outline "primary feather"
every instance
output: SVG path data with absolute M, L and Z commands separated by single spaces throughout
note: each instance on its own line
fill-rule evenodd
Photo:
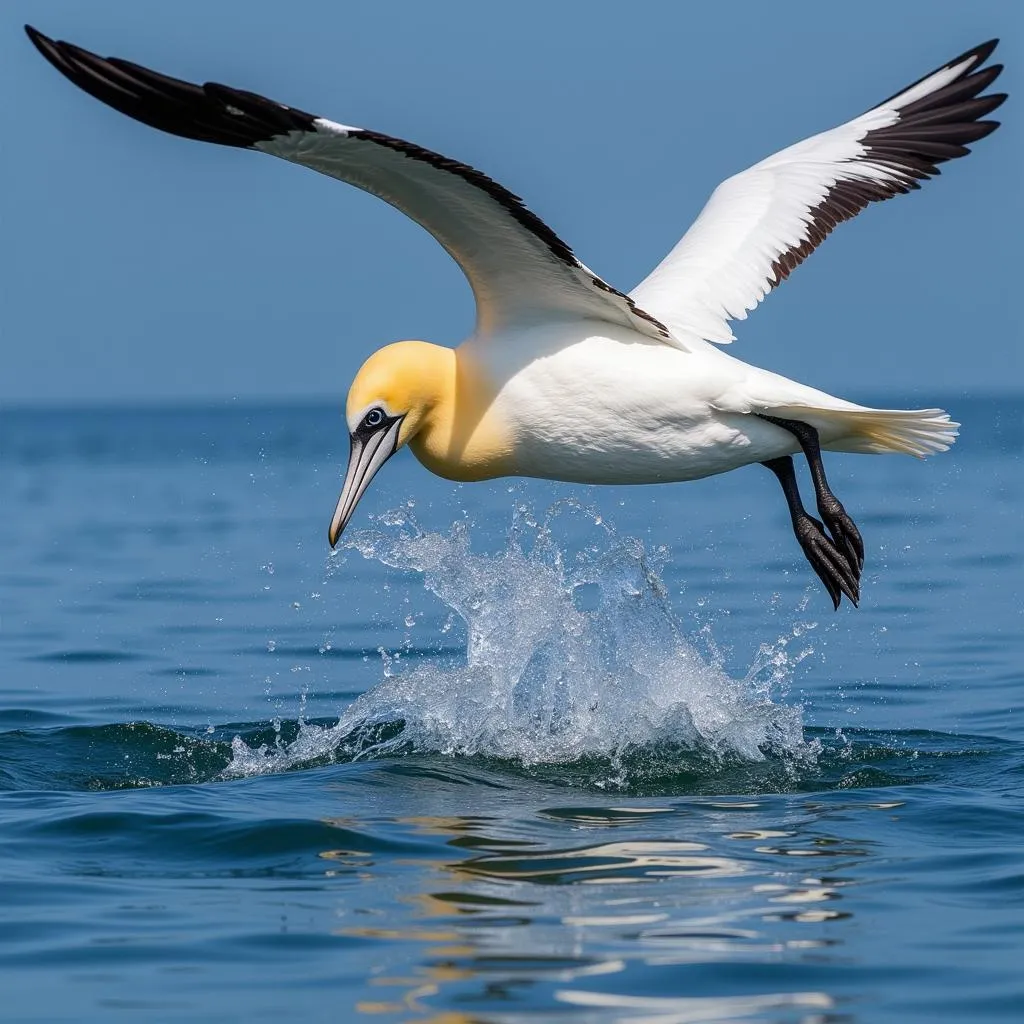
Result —
M 721 183 L 686 234 L 656 269 L 629 294 L 682 339 L 694 336 L 720 345 L 735 340 L 728 321 L 742 319 L 825 239 L 836 225 L 853 217 L 869 204 L 919 188 L 919 182 L 939 173 L 937 164 L 969 153 L 967 145 L 991 133 L 999 123 L 982 119 L 1006 99 L 1005 93 L 977 97 L 1001 73 L 1001 64 L 978 70 L 997 45 L 993 40 L 964 53 L 854 120 L 788 147 Z

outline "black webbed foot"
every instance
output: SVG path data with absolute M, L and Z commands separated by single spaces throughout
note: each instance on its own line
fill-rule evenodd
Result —
M 859 571 L 849 562 L 847 557 L 825 534 L 823 524 L 808 513 L 802 512 L 793 517 L 793 526 L 796 537 L 809 563 L 829 593 L 837 611 L 843 593 L 856 607 L 859 602 Z
M 864 544 L 859 530 L 839 500 L 830 491 L 818 500 L 818 511 L 836 546 L 845 556 L 858 581 L 864 564 Z
M 811 567 L 824 585 L 837 609 L 844 594 L 856 607 L 859 601 L 859 587 L 861 556 L 857 554 L 857 544 L 863 550 L 859 533 L 840 503 L 834 498 L 825 505 L 830 527 L 842 548 L 826 535 L 824 525 L 807 512 L 801 501 L 792 457 L 786 456 L 765 461 L 763 465 L 774 473 L 782 486 L 790 512 L 795 535 Z
M 822 460 L 818 432 L 813 426 L 802 421 L 785 419 L 764 414 L 756 414 L 761 418 L 788 431 L 796 438 L 807 460 L 814 488 L 818 512 L 831 535 L 832 546 L 845 562 L 855 587 L 859 588 L 859 582 L 864 563 L 865 551 L 860 531 L 829 487 Z M 783 459 L 770 460 L 764 464 L 778 476 L 786 494 L 796 530 L 797 516 L 804 511 L 800 501 L 792 468 L 792 460 L 787 457 L 790 464 L 788 469 L 782 468 Z M 810 559 L 820 577 L 821 573 L 808 553 Z M 808 548 L 801 542 L 806 554 Z M 834 602 L 838 600 L 831 590 Z

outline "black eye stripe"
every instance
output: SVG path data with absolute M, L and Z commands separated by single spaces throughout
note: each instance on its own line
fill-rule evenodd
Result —
M 390 416 L 380 407 L 375 406 L 366 412 L 353 432 L 353 437 L 365 440 L 367 438 L 389 428 L 403 418 L 399 416 Z

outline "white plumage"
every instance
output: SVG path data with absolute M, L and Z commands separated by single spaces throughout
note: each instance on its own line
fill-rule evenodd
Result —
M 727 321 L 744 319 L 780 281 L 779 258 L 804 246 L 816 247 L 814 227 L 824 227 L 816 213 L 841 184 L 867 186 L 872 198 L 884 198 L 916 188 L 921 164 L 900 166 L 898 155 L 874 149 L 872 140 L 885 140 L 884 130 L 898 126 L 908 110 L 966 76 L 986 58 L 992 49 L 986 45 L 959 58 L 864 114 L 840 126 L 808 138 L 774 154 L 720 184 L 686 234 L 662 262 L 630 294 L 637 304 L 652 312 L 682 338 L 694 336 L 723 345 L 736 339 Z M 920 144 L 929 140 L 912 138 L 922 116 L 919 112 L 901 141 Z M 832 210 L 832 219 L 844 219 L 845 209 Z M 986 75 L 982 89 L 995 75 Z

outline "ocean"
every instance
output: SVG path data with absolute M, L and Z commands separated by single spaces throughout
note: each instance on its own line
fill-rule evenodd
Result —
M 945 398 L 964 428 L 953 452 L 931 459 L 826 455 L 832 485 L 862 530 L 868 548 L 860 609 L 834 611 L 795 543 L 777 481 L 759 466 L 698 483 L 636 488 L 586 488 L 528 480 L 458 486 L 432 477 L 404 452 L 380 473 L 335 554 L 325 540 L 349 447 L 340 408 L 327 405 L 3 410 L 0 414 L 0 993 L 0 1018 L 13 1021 L 340 1020 L 447 1024 L 784 1022 L 788 1024 L 1024 1021 L 1024 397 Z

